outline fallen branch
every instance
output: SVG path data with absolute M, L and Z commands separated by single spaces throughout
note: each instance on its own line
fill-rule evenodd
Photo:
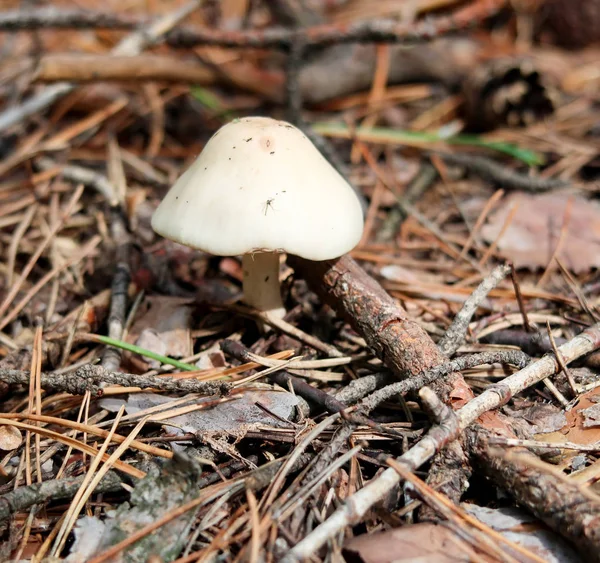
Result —
M 567 186 L 570 183 L 559 178 L 548 178 L 521 173 L 491 159 L 483 156 L 466 153 L 436 153 L 446 162 L 449 164 L 463 167 L 482 178 L 495 183 L 504 188 L 526 191 L 535 193 L 548 191 Z
M 125 329 L 129 298 L 128 291 L 131 280 L 131 238 L 126 223 L 126 219 L 120 208 L 115 206 L 110 211 L 110 229 L 112 238 L 115 245 L 115 255 L 114 259 L 116 263 L 111 286 L 111 300 L 108 321 L 108 336 L 113 339 L 122 340 Z M 101 366 L 106 372 L 118 371 L 121 364 L 122 350 L 112 346 L 107 346 L 102 353 Z M 115 200 L 119 199 L 115 189 Z
M 65 392 L 75 395 L 82 395 L 89 391 L 94 395 L 102 395 L 101 385 L 119 385 L 125 387 L 157 389 L 168 392 L 178 392 L 197 393 L 209 395 L 218 394 L 227 394 L 230 388 L 229 384 L 222 382 L 200 381 L 193 379 L 175 379 L 170 377 L 148 376 L 108 371 L 98 365 L 88 364 L 77 369 L 63 374 L 51 374 L 47 373 L 41 375 L 41 387 L 46 390 Z M 29 385 L 30 373 L 24 370 L 0 369 L 0 381 L 10 385 L 14 384 Z
M 46 29 L 131 29 L 140 24 L 139 18 L 120 14 L 86 10 L 66 9 L 58 9 L 54 7 L 37 7 L 31 10 L 13 10 L 0 13 L 0 31 L 6 31 L 13 32 L 25 30 Z
M 334 261 L 312 262 L 293 256 L 288 256 L 288 263 L 298 274 L 306 279 L 314 290 L 328 303 L 350 322 L 363 338 L 374 353 L 400 379 L 425 372 L 434 367 L 447 363 L 447 357 L 442 354 L 433 341 L 417 322 L 410 318 L 406 312 L 393 298 L 350 257 L 344 256 Z M 452 373 L 431 383 L 433 390 L 443 397 L 461 384 L 462 376 Z M 463 382 L 464 388 L 464 396 L 470 398 L 472 395 L 469 387 Z
M 50 500 L 72 498 L 80 487 L 85 477 L 85 475 L 75 478 L 52 480 L 18 488 L 0 497 L 0 523 L 8 520 L 13 514 L 27 509 L 36 504 L 40 504 Z M 122 490 L 121 481 L 117 473 L 110 471 L 98 484 L 94 492 L 99 493 L 113 492 Z
M 435 367 L 447 363 L 447 359 L 429 336 L 384 289 L 349 257 L 345 256 L 335 261 L 325 262 L 310 262 L 294 257 L 288 257 L 288 264 L 305 277 L 314 290 L 327 302 L 351 323 L 370 348 L 397 377 L 408 380 Z M 474 396 L 459 372 L 451 372 L 442 377 L 433 377 L 427 381 L 442 400 L 446 401 L 456 409 Z M 468 482 L 468 466 L 464 463 L 464 474 L 453 479 L 451 483 L 461 485 L 457 490 L 444 489 L 450 498 L 458 500 L 462 494 L 464 484 Z M 454 456 L 467 459 L 459 442 L 453 444 Z M 424 382 L 418 381 L 419 386 Z
M 587 561 L 600 561 L 600 497 L 580 483 L 566 476 L 558 469 L 541 461 L 537 457 L 526 451 L 504 452 L 487 444 L 489 433 L 479 427 L 470 435 L 473 445 L 473 449 L 480 462 L 482 471 L 500 487 L 509 492 L 517 501 L 550 527 L 572 542 Z
M 484 364 L 502 363 L 514 365 L 522 369 L 529 364 L 531 358 L 519 350 L 500 350 L 498 351 L 488 352 L 460 357 L 449 362 L 435 367 L 425 372 L 401 381 L 390 384 L 374 392 L 363 399 L 357 406 L 360 412 L 367 414 L 373 410 L 383 402 L 394 397 L 418 390 L 426 385 L 429 385 L 439 379 L 452 373 L 471 368 Z
M 494 15 L 506 4 L 505 0 L 478 0 L 448 15 L 427 19 L 417 22 L 408 21 L 399 23 L 390 19 L 360 22 L 344 25 L 326 24 L 300 28 L 271 28 L 263 30 L 224 31 L 205 28 L 184 28 L 173 31 L 167 36 L 167 41 L 172 47 L 186 48 L 202 45 L 213 45 L 232 48 L 275 48 L 287 50 L 295 43 L 302 42 L 308 48 L 323 47 L 334 44 L 364 42 L 391 43 L 413 43 L 426 40 L 469 27 Z
M 457 437 L 483 414 L 504 404 L 521 391 L 556 373 L 560 367 L 553 355 L 547 355 L 518 372 L 491 386 L 484 392 L 456 412 L 456 422 L 450 426 L 438 425 L 431 428 L 424 438 L 396 460 L 413 472 L 431 458 L 442 448 Z M 330 539 L 334 537 L 348 526 L 358 523 L 372 506 L 384 498 L 387 493 L 400 482 L 400 476 L 392 469 L 388 469 L 346 500 L 343 506 L 296 545 L 283 560 L 287 562 L 303 560 L 313 554 Z M 567 363 L 600 347 L 600 323 L 586 330 L 558 349 Z M 600 520 L 597 516 L 591 527 L 591 541 L 598 549 L 600 542 Z M 560 527 L 554 527 L 559 534 L 564 532 Z M 510 489 L 515 495 L 519 492 Z M 550 520 L 549 525 L 556 524 Z
M 215 72 L 201 64 L 163 55 L 145 54 L 134 56 L 118 56 L 107 54 L 50 54 L 42 56 L 37 65 L 35 71 L 34 80 L 41 82 L 69 81 L 75 82 L 118 81 L 148 81 L 176 82 L 185 84 L 206 85 L 213 84 L 216 79 Z
M 455 317 L 451 325 L 437 344 L 442 353 L 448 356 L 452 356 L 464 342 L 469 324 L 478 307 L 485 299 L 490 291 L 496 287 L 511 271 L 510 265 L 506 264 L 497 267 L 485 278 L 471 295 L 465 302 L 459 312 Z
M 538 356 L 553 350 L 547 333 L 542 331 L 532 332 L 516 329 L 506 329 L 491 333 L 483 337 L 481 341 L 486 343 L 504 345 L 517 346 L 529 355 Z M 596 352 L 581 360 L 582 364 L 596 370 L 600 369 L 600 352 Z M 567 340 L 561 337 L 555 337 L 556 345 L 563 345 Z

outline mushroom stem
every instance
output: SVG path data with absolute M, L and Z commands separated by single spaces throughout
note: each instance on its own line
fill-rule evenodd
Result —
M 285 309 L 281 298 L 279 278 L 279 254 L 272 252 L 262 252 L 251 254 L 246 254 L 242 256 L 244 301 L 256 309 L 281 318 L 285 315 Z

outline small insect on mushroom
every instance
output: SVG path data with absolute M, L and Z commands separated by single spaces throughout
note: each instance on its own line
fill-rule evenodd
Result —
M 264 215 L 266 216 L 269 209 L 269 208 L 273 209 L 274 212 L 275 210 L 275 209 L 273 205 L 274 199 L 275 198 L 269 198 L 271 199 L 267 199 L 265 203 L 263 208 L 264 210 Z

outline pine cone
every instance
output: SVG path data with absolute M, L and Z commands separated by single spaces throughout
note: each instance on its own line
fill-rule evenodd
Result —
M 480 131 L 489 130 L 499 126 L 507 125 L 512 127 L 529 125 L 553 113 L 559 98 L 558 91 L 546 81 L 545 77 L 536 69 L 530 60 L 519 60 L 511 59 L 495 59 L 479 65 L 467 78 L 462 85 L 465 98 L 465 110 L 467 122 L 470 129 Z

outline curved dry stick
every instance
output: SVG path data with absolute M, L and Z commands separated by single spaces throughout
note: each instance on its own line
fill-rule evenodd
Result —
M 480 395 L 470 401 L 462 408 L 456 412 L 456 424 L 446 426 L 440 425 L 432 427 L 424 438 L 396 460 L 413 471 L 430 459 L 443 447 L 458 436 L 484 413 L 505 403 L 518 393 L 555 373 L 559 368 L 554 355 L 547 355 L 518 372 L 493 385 Z M 346 500 L 342 507 L 298 543 L 284 558 L 285 563 L 290 563 L 308 558 L 329 540 L 349 526 L 360 522 L 364 515 L 394 487 L 400 482 L 401 478 L 395 470 L 390 468 Z M 595 324 L 559 348 L 565 362 L 569 363 L 583 355 L 593 351 L 600 347 L 600 324 Z M 598 529 L 592 528 L 591 532 L 599 536 Z

